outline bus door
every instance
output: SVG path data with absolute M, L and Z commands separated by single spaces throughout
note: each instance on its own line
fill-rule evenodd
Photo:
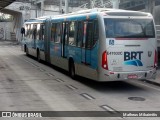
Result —
M 83 33 L 84 31 L 83 35 L 82 48 L 82 55 L 81 59 L 82 63 L 86 64 L 87 65 L 91 65 L 91 46 L 92 42 L 91 44 L 93 37 L 93 33 L 92 35 L 93 31 L 92 33 L 93 29 L 93 25 L 94 25 L 92 21 L 88 21 L 83 23 L 84 27 L 83 25 L 84 30 Z
M 61 43 L 61 50 L 62 48 L 61 52 L 61 56 L 65 58 L 67 57 L 67 50 L 68 36 L 68 23 L 67 22 L 63 22 L 62 27 L 62 37 L 61 35 L 62 41 L 61 40 L 62 45 Z

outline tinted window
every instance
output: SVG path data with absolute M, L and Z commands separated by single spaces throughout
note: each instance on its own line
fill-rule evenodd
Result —
M 76 45 L 76 40 L 74 39 L 76 26 L 75 23 L 76 22 L 72 22 L 70 23 L 69 32 L 69 45 L 74 45 L 72 46 Z
M 36 37 L 39 41 L 40 39 L 40 24 L 37 24 L 37 37 Z
M 53 42 L 57 43 L 60 43 L 61 37 L 61 24 L 59 23 L 57 25 L 56 23 L 56 28 L 55 32 L 56 30 L 55 41 Z
M 43 24 L 41 24 L 41 29 L 40 27 L 41 31 L 41 39 L 44 40 L 45 29 L 45 25 Z
M 54 41 L 55 37 L 56 29 L 56 25 L 57 24 L 53 23 L 51 29 L 51 41 Z
M 37 25 L 34 25 L 33 28 L 33 34 L 32 39 L 34 39 L 35 40 L 37 36 Z
M 86 48 L 90 49 L 93 48 L 93 47 L 98 39 L 98 24 L 97 20 L 93 20 L 95 21 L 89 21 L 87 22 L 86 37 Z
M 25 25 L 25 35 L 27 38 L 28 30 L 28 25 L 29 24 Z
M 34 31 L 33 26 L 33 25 L 32 23 L 30 27 L 29 38 L 32 39 L 33 35 L 33 29 Z
M 83 22 L 78 22 L 77 36 L 77 46 L 80 47 L 81 47 L 83 38 Z
M 27 37 L 29 38 L 30 36 L 31 29 L 31 25 L 29 24 L 25 27 L 27 27 L 26 30 L 27 28 L 26 32 L 25 32 Z
M 86 41 L 86 48 L 91 48 L 93 44 L 93 35 L 94 29 L 93 30 L 94 26 L 93 20 L 92 22 L 88 22 L 87 26 L 87 30 Z
M 93 41 L 92 45 L 94 45 L 97 41 L 99 36 L 98 25 L 98 21 L 96 19 L 94 22 L 94 30 Z
M 68 39 L 69 35 L 68 37 L 69 33 L 69 23 L 65 22 L 63 24 L 63 32 L 62 30 L 63 36 L 63 42 L 66 46 L 68 43 Z
M 155 37 L 155 33 L 154 29 L 153 20 L 151 19 L 106 19 L 108 18 L 104 19 L 106 33 L 106 37 L 109 38 L 123 38 L 121 37 L 126 38 L 153 38 Z

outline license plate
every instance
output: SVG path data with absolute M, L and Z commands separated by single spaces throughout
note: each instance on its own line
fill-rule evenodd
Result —
M 134 74 L 135 75 L 128 75 L 128 79 L 137 79 L 138 77 L 138 76 Z

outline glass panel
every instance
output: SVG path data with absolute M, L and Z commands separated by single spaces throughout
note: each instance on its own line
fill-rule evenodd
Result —
M 78 24 L 77 37 L 77 46 L 80 47 L 81 47 L 82 43 L 83 35 L 83 22 L 79 22 Z
M 44 40 L 45 27 L 45 25 L 43 24 L 41 25 L 42 29 L 42 38 L 40 39 Z
M 87 30 L 86 43 L 86 48 L 90 48 L 89 49 L 92 47 L 93 41 L 93 29 L 94 31 L 93 26 L 93 22 L 88 22 L 87 26 Z
M 40 32 L 40 24 L 37 24 L 37 39 L 40 40 L 40 34 L 39 36 Z
M 155 32 L 154 28 L 153 21 L 152 19 L 106 19 L 108 18 L 104 19 L 106 33 L 106 37 L 109 38 L 155 38 Z
M 63 27 L 64 31 L 64 41 L 66 46 L 68 43 L 68 34 L 69 36 L 68 32 L 69 34 L 69 29 L 68 25 L 70 24 L 67 23 L 63 23 L 64 29 Z
M 55 43 L 60 43 L 61 35 L 61 24 L 56 24 L 56 30 Z
M 51 41 L 54 41 L 55 37 L 56 29 L 56 25 L 54 24 L 52 24 L 51 31 Z
M 37 30 L 37 25 L 34 25 L 33 30 L 33 37 L 32 35 L 33 38 L 32 39 L 36 40 Z
M 84 22 L 83 27 L 83 36 L 82 47 L 85 48 L 86 46 L 85 47 L 86 41 L 86 35 L 87 29 L 86 31 L 87 27 L 87 22 Z
M 32 38 L 33 34 L 32 36 L 33 32 L 33 24 L 31 24 L 30 28 L 30 32 L 29 37 L 31 40 Z
M 71 22 L 70 24 L 69 31 L 69 45 L 71 45 L 75 46 L 76 44 L 76 42 L 74 38 L 75 32 L 75 22 Z
M 91 46 L 94 46 L 97 41 L 99 36 L 98 25 L 98 21 L 96 19 L 94 22 L 94 32 L 93 41 L 93 45 Z

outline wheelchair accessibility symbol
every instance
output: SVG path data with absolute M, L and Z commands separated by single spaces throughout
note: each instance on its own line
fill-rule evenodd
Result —
M 109 40 L 109 45 L 114 45 L 114 40 Z

